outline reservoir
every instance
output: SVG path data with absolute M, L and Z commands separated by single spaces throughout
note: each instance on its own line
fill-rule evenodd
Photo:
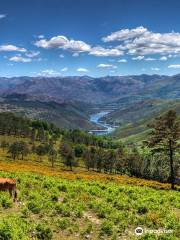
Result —
M 90 121 L 100 127 L 100 129 L 96 130 L 90 130 L 89 132 L 96 135 L 105 135 L 110 133 L 114 131 L 116 127 L 112 126 L 111 125 L 106 123 L 106 122 L 101 121 L 101 118 L 105 116 L 109 113 L 111 112 L 109 111 L 103 111 L 93 114 L 90 115 Z

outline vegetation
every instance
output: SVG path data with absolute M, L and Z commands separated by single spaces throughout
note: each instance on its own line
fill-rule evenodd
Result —
M 17 186 L 18 190 L 18 202 L 13 205 L 8 193 L 1 193 L 0 198 L 0 239 L 24 240 L 31 239 L 63 239 L 109 239 L 137 239 L 134 231 L 138 225 L 147 230 L 156 230 L 161 229 L 172 230 L 170 234 L 164 233 L 157 235 L 150 233 L 144 233 L 139 239 L 170 239 L 174 240 L 179 239 L 179 204 L 180 196 L 178 192 L 174 191 L 157 190 L 147 187 L 130 186 L 113 182 L 90 181 L 81 179 L 69 180 L 56 177 L 41 176 L 36 174 L 28 173 L 13 173 L 1 172 L 0 177 L 9 177 L 16 178 L 18 182 Z
M 153 129 L 151 133 L 151 137 L 148 143 L 148 146 L 151 147 L 153 152 L 163 152 L 167 155 L 169 156 L 170 174 L 170 178 L 172 186 L 172 189 L 174 189 L 175 182 L 174 163 L 174 156 L 176 152 L 180 147 L 180 143 L 179 145 L 178 141 L 180 138 L 180 124 L 177 117 L 176 112 L 172 110 L 170 110 L 163 116 L 157 119 L 156 120 L 154 124 L 152 125 Z
M 180 239 L 179 226 L 180 197 L 179 192 L 170 190 L 172 184 L 172 189 L 180 190 L 175 180 L 178 176 L 179 158 L 178 146 L 179 142 L 179 119 L 174 111 L 170 111 L 153 122 L 150 129 L 149 139 L 140 145 L 134 144 L 126 144 L 110 138 L 94 136 L 80 130 L 61 130 L 51 124 L 38 120 L 31 120 L 8 113 L 0 113 L 0 177 L 11 177 L 17 179 L 18 202 L 14 203 L 7 192 L 0 192 L 0 240 L 17 240 L 40 239 L 44 240 L 56 239 L 69 240 L 90 239 L 96 240 L 103 239 L 137 239 L 134 232 L 137 226 L 141 226 L 144 230 L 144 234 L 138 239 L 173 240 Z M 150 230 L 168 229 L 170 233 L 153 234 Z
M 53 168 L 58 168 L 62 164 L 67 167 L 72 171 L 75 167 L 87 168 L 88 171 L 92 171 L 103 172 L 109 174 L 124 174 L 141 178 L 158 180 L 164 182 L 171 182 L 174 189 L 174 181 L 178 178 L 179 158 L 178 146 L 179 134 L 179 120 L 174 111 L 170 111 L 166 115 L 159 118 L 154 124 L 155 130 L 152 134 L 148 142 L 148 144 L 139 146 L 134 144 L 128 145 L 121 142 L 105 138 L 94 136 L 80 130 L 68 130 L 63 131 L 57 128 L 52 124 L 40 121 L 33 121 L 12 115 L 8 113 L 1 113 L 0 116 L 1 142 L 0 146 L 6 156 L 11 156 L 12 159 L 27 159 L 32 158 L 39 162 L 46 163 L 46 161 L 50 162 Z M 167 150 L 172 153 L 171 160 L 172 164 L 169 165 L 168 160 Z M 13 141 L 6 141 L 7 136 L 12 137 Z M 171 149 L 169 149 L 169 142 L 171 142 Z

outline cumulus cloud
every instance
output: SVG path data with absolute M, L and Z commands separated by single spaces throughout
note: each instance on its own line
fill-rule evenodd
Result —
M 122 41 L 138 37 L 145 33 L 147 30 L 147 29 L 141 26 L 139 27 L 138 27 L 134 29 L 123 29 L 119 31 L 114 32 L 107 36 L 102 38 L 103 41 L 106 42 L 118 41 Z
M 136 56 L 138 57 L 133 57 L 132 60 L 139 60 L 139 61 L 144 59 L 144 56 Z
M 30 58 L 22 57 L 21 55 L 18 55 L 14 56 L 8 59 L 11 61 L 15 62 L 28 63 L 32 61 L 32 59 Z
M 180 68 L 180 64 L 171 64 L 173 65 L 169 65 L 168 68 L 177 69 L 179 69 Z
M 88 44 L 82 41 L 73 40 L 69 40 L 67 37 L 63 36 L 55 36 L 57 37 L 52 37 L 52 38 L 48 40 L 46 39 L 41 39 L 35 42 L 35 45 L 38 47 L 46 49 L 60 49 L 67 50 L 73 52 L 73 55 L 71 56 L 78 57 L 80 52 L 86 52 L 90 55 L 101 57 L 109 57 L 107 56 L 114 57 L 123 55 L 123 51 L 115 48 L 106 48 L 99 46 L 92 47 Z
M 0 14 L 0 19 L 2 19 L 6 17 L 6 14 Z
M 74 52 L 86 52 L 90 50 L 90 45 L 82 41 L 70 40 L 67 37 L 63 36 L 55 36 L 48 40 L 46 39 L 42 39 L 35 42 L 35 44 L 38 48 L 39 47 L 47 49 L 61 49 L 68 50 Z
M 51 69 L 45 69 L 47 70 L 42 70 L 39 74 L 38 72 L 38 76 L 47 77 L 57 77 L 61 75 L 58 71 Z
M 180 53 L 180 32 L 158 33 L 149 31 L 147 28 L 141 27 L 136 27 L 138 28 L 130 29 L 123 29 L 119 31 L 113 33 L 103 38 L 104 43 L 105 42 L 109 42 L 118 41 L 122 43 L 117 47 L 117 49 L 122 50 L 129 54 L 136 55 L 141 55 L 164 54 L 176 54 Z
M 116 69 L 118 67 L 111 64 L 100 64 L 96 66 L 98 67 L 96 68 L 111 68 Z
M 7 45 L 0 45 L 0 51 L 4 51 L 9 52 L 13 51 L 20 52 L 24 52 L 28 51 L 24 48 L 21 48 L 14 45 L 9 45 L 11 44 Z
M 153 71 L 159 71 L 160 69 L 161 68 L 153 67 L 150 69 Z
M 62 54 L 59 55 L 60 58 L 64 58 L 64 55 Z
M 89 72 L 89 70 L 85 68 L 78 68 L 77 71 L 80 72 Z
M 127 60 L 125 59 L 119 59 L 118 62 L 121 63 L 127 63 Z
M 102 57 L 106 57 L 111 56 L 109 57 L 114 57 L 123 55 L 123 51 L 116 49 L 105 48 L 98 46 L 99 47 L 95 47 L 91 48 L 90 53 L 89 51 L 89 55 L 99 56 Z

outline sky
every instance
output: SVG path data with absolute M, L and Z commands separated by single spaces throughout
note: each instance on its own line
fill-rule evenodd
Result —
M 151 74 L 172 75 L 180 73 L 180 13 L 179 15 L 180 4 L 180 0 L 153 0 L 149 1 L 141 0 L 30 0 L 0 0 L 0 76 L 56 76 L 89 75 L 95 77 L 110 75 L 118 75 Z

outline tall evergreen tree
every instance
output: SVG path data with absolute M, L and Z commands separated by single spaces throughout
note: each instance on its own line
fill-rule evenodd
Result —
M 180 138 L 180 122 L 176 113 L 177 112 L 173 110 L 171 110 L 159 118 L 157 118 L 151 126 L 153 129 L 151 133 L 150 134 L 149 141 L 147 142 L 148 146 L 152 149 L 153 152 L 164 152 L 169 155 L 169 160 L 170 176 L 171 188 L 174 189 L 175 187 L 175 182 L 174 161 L 174 157 L 176 152 L 180 146 L 179 142 Z

